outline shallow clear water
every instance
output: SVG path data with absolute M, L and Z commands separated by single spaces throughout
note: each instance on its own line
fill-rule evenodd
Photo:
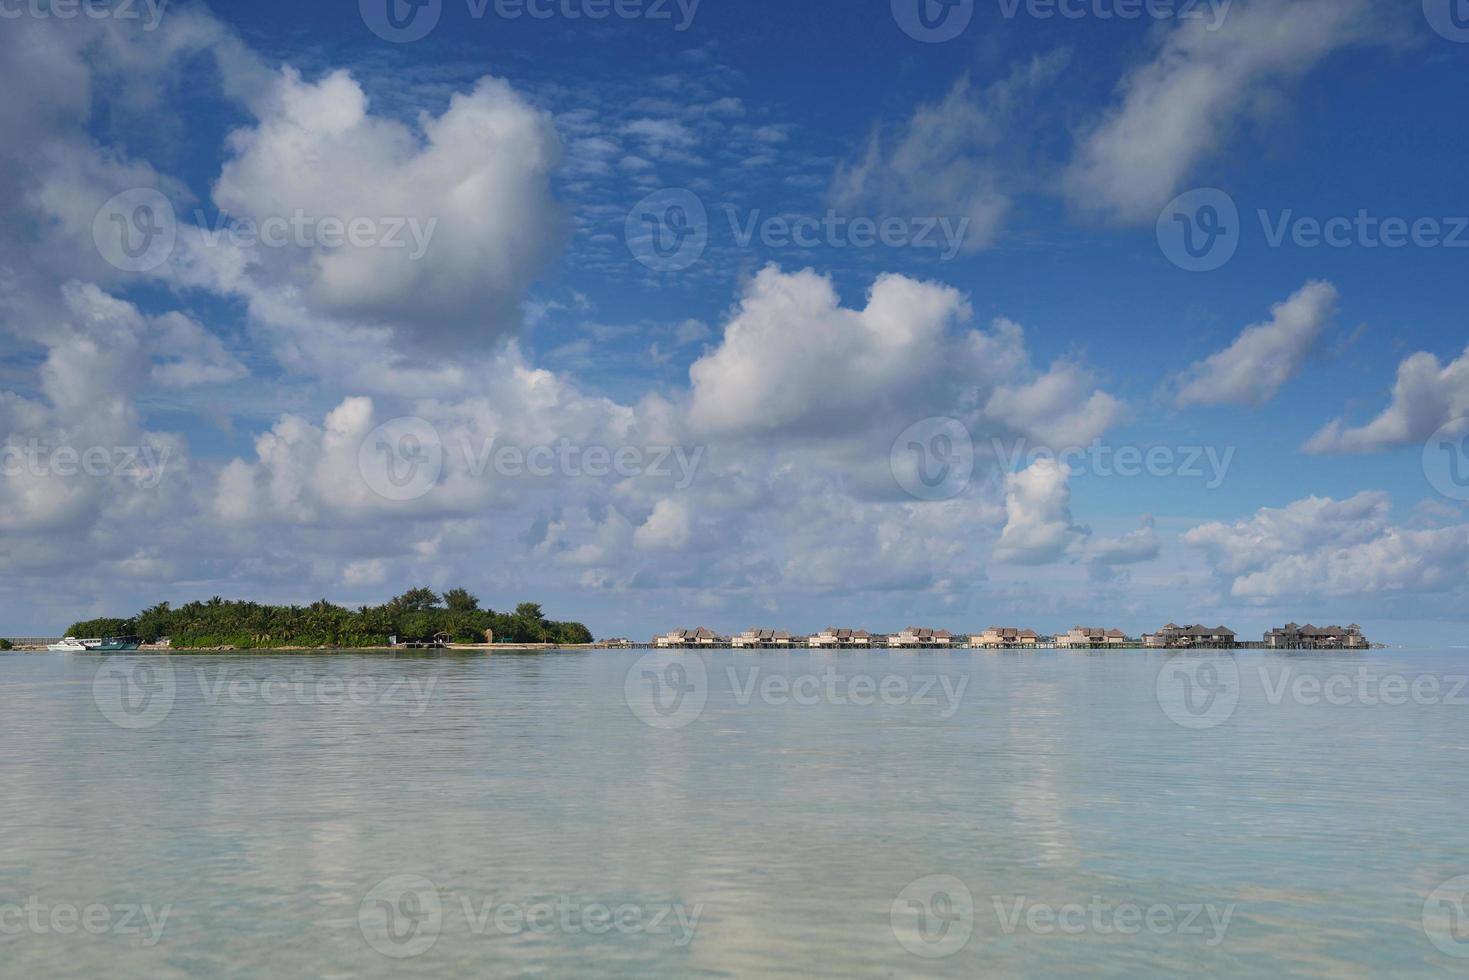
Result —
M 1434 890 L 1469 869 L 1469 690 L 1453 690 L 1469 667 L 1465 651 L 1396 651 L 1287 657 L 1244 651 L 1225 661 L 1144 653 L 744 654 L 726 651 L 665 657 L 623 651 L 525 656 L 98 657 L 0 654 L 0 973 L 10 976 L 649 976 L 1462 975 L 1469 970 L 1469 925 L 1454 919 L 1469 880 Z M 1310 678 L 1347 677 L 1314 697 Z M 1390 675 L 1421 685 L 1400 699 Z

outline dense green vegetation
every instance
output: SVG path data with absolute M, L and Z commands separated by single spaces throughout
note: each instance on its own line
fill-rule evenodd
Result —
M 166 636 L 176 648 L 231 646 L 239 648 L 384 646 L 394 634 L 402 641 L 429 641 L 442 632 L 458 643 L 483 643 L 485 630 L 493 630 L 495 640 L 522 643 L 589 643 L 594 638 L 582 623 L 547 621 L 538 603 L 520 603 L 513 612 L 502 613 L 480 608 L 478 599 L 462 587 L 439 594 L 428 588 L 416 588 L 379 606 L 365 606 L 353 610 L 321 600 L 309 606 L 275 606 L 213 598 L 205 602 L 192 602 L 173 610 L 167 602 L 156 605 L 129 619 L 98 619 L 72 624 L 66 635 L 81 637 L 135 636 L 148 644 Z
M 12 645 L 10 641 L 6 639 L 0 639 L 0 651 L 8 651 L 12 649 Z

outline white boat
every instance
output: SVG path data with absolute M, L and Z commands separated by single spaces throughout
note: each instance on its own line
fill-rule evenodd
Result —
M 86 652 L 89 648 L 86 643 L 73 637 L 66 637 L 60 643 L 48 645 L 48 650 L 54 652 L 77 653 Z

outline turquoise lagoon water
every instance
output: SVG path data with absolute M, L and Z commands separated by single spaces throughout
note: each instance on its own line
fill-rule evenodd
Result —
M 1453 690 L 1469 666 L 1465 651 L 1391 650 L 1356 655 L 1175 657 L 1144 653 L 795 654 L 576 652 L 521 656 L 0 656 L 0 974 L 7 976 L 807 976 L 1463 975 L 1469 971 L 1469 927 L 1459 919 L 1469 874 L 1469 691 Z

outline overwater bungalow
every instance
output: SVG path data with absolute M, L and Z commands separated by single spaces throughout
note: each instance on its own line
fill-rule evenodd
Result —
M 1174 649 L 1231 649 L 1237 646 L 1236 633 L 1224 626 L 1208 627 L 1198 624 L 1190 626 L 1180 626 L 1170 623 L 1154 633 L 1143 634 L 1144 647 Z
M 808 638 L 808 645 L 812 648 L 837 649 L 851 648 L 866 649 L 873 647 L 873 636 L 865 630 L 830 627 Z
M 1264 634 L 1265 647 L 1272 649 L 1304 649 L 1309 650 L 1332 649 L 1364 649 L 1370 646 L 1359 625 L 1352 624 L 1344 628 L 1339 626 L 1318 627 L 1308 624 L 1304 626 L 1289 622 L 1283 627 L 1270 630 Z
M 1078 626 L 1065 633 L 1056 635 L 1056 647 L 1061 648 L 1077 648 L 1100 649 L 1120 647 L 1127 645 L 1127 636 L 1121 630 Z
M 984 633 L 970 636 L 970 643 L 972 647 L 992 649 L 1034 649 L 1040 644 L 1040 636 L 1033 630 L 1008 627 L 999 627 L 991 626 Z
M 887 645 L 891 648 L 952 648 L 955 644 L 953 635 L 950 631 L 916 627 L 909 627 L 887 638 Z
M 779 649 L 788 648 L 793 645 L 791 633 L 783 630 L 763 629 L 750 629 L 731 638 L 731 646 L 735 648 Z
M 688 648 L 729 646 L 731 640 L 703 627 L 690 630 L 675 630 L 656 638 L 654 644 L 657 648 Z

